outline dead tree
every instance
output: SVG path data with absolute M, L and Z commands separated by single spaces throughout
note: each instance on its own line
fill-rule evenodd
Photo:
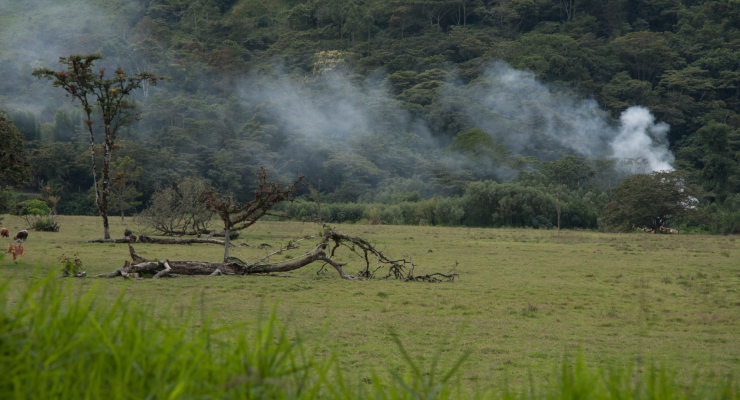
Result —
M 321 269 L 326 265 L 332 266 L 343 280 L 364 280 L 373 278 L 378 270 L 387 267 L 388 273 L 381 279 L 394 278 L 404 281 L 423 282 L 435 282 L 452 281 L 460 275 L 454 272 L 413 275 L 415 266 L 407 252 L 408 258 L 395 259 L 387 256 L 365 240 L 340 233 L 326 227 L 323 234 L 307 237 L 290 242 L 285 246 L 255 261 L 250 262 L 234 257 L 229 257 L 222 262 L 190 261 L 150 261 L 137 254 L 129 243 L 129 250 L 133 265 L 126 261 L 123 267 L 109 273 L 97 275 L 97 277 L 113 278 L 117 277 L 132 278 L 141 278 L 146 274 L 151 274 L 153 279 L 168 277 L 203 275 L 213 276 L 220 275 L 249 275 L 283 273 L 296 270 L 316 262 L 323 262 Z M 364 253 L 365 267 L 355 276 L 346 273 L 343 268 L 347 264 L 334 261 L 335 253 L 341 246 L 357 254 Z M 298 243 L 320 237 L 320 241 L 313 249 L 301 255 L 281 263 L 270 262 L 271 257 L 292 249 L 298 249 Z M 370 271 L 371 259 L 376 266 Z
M 245 229 L 255 224 L 259 219 L 268 214 L 271 208 L 280 202 L 292 200 L 294 194 L 299 188 L 304 176 L 300 174 L 290 187 L 283 188 L 283 182 L 273 182 L 267 181 L 267 173 L 261 166 L 256 174 L 258 181 L 258 188 L 255 192 L 254 200 L 239 205 L 232 201 L 232 197 L 220 195 L 213 190 L 205 193 L 203 201 L 207 209 L 218 214 L 223 222 L 225 235 L 224 246 L 224 261 L 229 260 L 229 240 L 231 236 L 231 232 Z
M 208 227 L 211 221 L 212 213 L 206 209 L 202 202 L 203 195 L 208 191 L 208 186 L 204 181 L 187 177 L 175 185 L 158 189 L 153 195 L 148 207 L 135 217 L 135 223 L 148 227 L 163 236 L 176 236 L 208 234 L 212 232 Z

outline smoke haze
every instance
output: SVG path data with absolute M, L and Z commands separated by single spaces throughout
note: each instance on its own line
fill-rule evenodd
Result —
M 561 92 L 554 93 L 549 86 L 536 80 L 533 72 L 517 70 L 502 62 L 496 62 L 488 69 L 478 88 L 462 90 L 463 95 L 473 100 L 465 111 L 476 126 L 486 131 L 515 151 L 525 154 L 538 153 L 545 156 L 554 149 L 567 149 L 580 156 L 587 157 L 605 157 L 620 160 L 646 158 L 652 171 L 673 169 L 670 165 L 674 158 L 667 147 L 668 124 L 655 122 L 655 118 L 646 108 L 635 106 L 626 109 L 621 115 L 619 124 L 610 124 L 606 114 L 600 108 L 597 102 L 591 99 L 579 99 L 573 93 Z
M 492 65 L 482 79 L 466 85 L 442 84 L 442 99 L 465 99 L 464 111 L 467 121 L 461 129 L 479 128 L 491 134 L 494 139 L 519 154 L 536 156 L 542 160 L 553 160 L 569 154 L 585 157 L 613 158 L 617 160 L 645 159 L 651 171 L 672 169 L 673 156 L 667 147 L 668 124 L 655 122 L 655 118 L 645 107 L 633 106 L 623 112 L 618 123 L 611 122 L 595 100 L 578 98 L 572 93 L 552 91 L 549 86 L 536 80 L 532 72 L 516 70 L 501 61 Z M 362 138 L 371 137 L 384 140 L 388 152 L 393 152 L 398 141 L 413 142 L 415 163 L 428 156 L 435 156 L 452 170 L 463 162 L 444 152 L 432 152 L 447 145 L 427 122 L 415 117 L 393 96 L 389 87 L 378 80 L 368 79 L 361 83 L 352 82 L 343 74 L 334 72 L 317 78 L 320 82 L 307 83 L 285 75 L 270 78 L 254 76 L 244 80 L 237 91 L 245 109 L 262 109 L 265 115 L 269 109 L 270 119 L 261 118 L 262 123 L 290 133 L 294 143 L 286 146 L 285 151 L 305 151 L 305 145 L 332 147 L 352 152 L 361 158 L 369 157 L 360 144 Z M 491 166 L 494 177 L 503 178 L 507 173 L 505 166 Z
M 431 122 L 422 109 L 414 110 L 395 96 L 392 86 L 379 71 L 359 80 L 349 69 L 338 69 L 327 74 L 303 76 L 299 74 L 273 73 L 269 76 L 252 74 L 242 78 L 233 90 L 239 100 L 243 114 L 237 119 L 258 121 L 249 129 L 234 127 L 271 144 L 270 148 L 279 153 L 286 165 L 292 160 L 304 158 L 316 149 L 327 148 L 337 150 L 348 156 L 323 161 L 325 168 L 339 168 L 370 184 L 394 177 L 409 178 L 441 165 L 451 171 L 466 169 L 471 163 L 488 172 L 477 175 L 476 179 L 507 179 L 513 175 L 507 166 L 480 159 L 473 161 L 445 150 L 452 136 L 461 131 L 479 127 L 516 154 L 538 157 L 543 162 L 569 155 L 627 160 L 639 158 L 646 159 L 652 171 L 670 169 L 673 156 L 667 146 L 668 125 L 655 120 L 649 110 L 635 105 L 624 111 L 618 121 L 611 121 L 595 100 L 579 98 L 577 94 L 539 82 L 532 72 L 513 69 L 503 61 L 490 64 L 482 76 L 467 84 L 461 84 L 452 78 L 430 83 L 417 91 L 429 91 L 449 110 L 458 110 L 461 118 L 453 124 Z M 49 121 L 49 107 L 69 107 L 59 90 L 30 76 L 31 70 L 40 66 L 55 67 L 58 56 L 98 51 L 111 55 L 128 28 L 107 9 L 75 3 L 35 0 L 27 2 L 13 1 L 0 6 L 0 11 L 18 13 L 32 20 L 19 26 L 0 28 L 0 33 L 7 39 L 0 49 L 10 50 L 19 57 L 0 61 L 17 64 L 17 74 L 8 81 L 25 86 L 23 96 L 0 96 L 0 108 L 35 111 L 41 121 Z M 59 26 L 32 23 L 43 15 L 56 14 L 59 18 L 45 18 L 64 25 L 64 35 L 56 35 Z M 88 40 L 90 36 L 98 39 L 94 44 Z M 148 104 L 139 93 L 144 108 Z M 121 58 L 124 69 L 128 61 Z M 162 75 L 168 71 L 151 71 Z

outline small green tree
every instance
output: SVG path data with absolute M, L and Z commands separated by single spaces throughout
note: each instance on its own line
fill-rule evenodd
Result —
M 54 221 L 54 217 L 52 209 L 44 200 L 34 199 L 15 204 L 12 213 L 24 219 L 28 225 L 27 228 L 39 231 L 43 231 L 58 232 L 60 226 Z M 53 197 L 54 205 L 58 201 L 58 197 Z
M 631 176 L 612 189 L 613 202 L 606 205 L 604 215 L 606 222 L 611 225 L 627 223 L 637 226 L 650 226 L 656 233 L 671 219 L 685 216 L 696 208 L 702 195 L 701 189 L 688 182 L 687 175 L 682 171 L 658 171 L 648 174 L 636 174 Z
M 143 203 L 135 200 L 143 194 L 138 192 L 135 185 L 143 169 L 134 165 L 135 161 L 127 156 L 122 158 L 120 157 L 110 165 L 113 173 L 111 191 L 111 202 L 115 210 L 121 211 L 122 222 L 124 219 L 124 212 L 134 207 L 141 205 Z
M 54 87 L 61 87 L 75 100 L 79 101 L 86 116 L 85 123 L 88 129 L 92 162 L 93 187 L 96 205 L 103 219 L 105 240 L 110 238 L 108 218 L 109 201 L 113 183 L 110 178 L 110 171 L 113 153 L 116 146 L 117 134 L 119 129 L 138 119 L 134 104 L 128 101 L 129 97 L 135 89 L 139 89 L 145 84 L 154 86 L 165 77 L 157 77 L 148 72 L 142 72 L 130 77 L 120 67 L 116 69 L 112 78 L 105 78 L 105 68 L 101 68 L 97 74 L 93 72 L 94 62 L 104 57 L 98 54 L 72 55 L 68 57 L 60 57 L 60 62 L 67 71 L 58 71 L 47 69 L 38 69 L 33 72 L 34 77 L 51 79 Z M 102 157 L 102 179 L 99 183 L 97 168 L 97 156 L 93 126 L 93 114 L 100 114 L 103 130 Z

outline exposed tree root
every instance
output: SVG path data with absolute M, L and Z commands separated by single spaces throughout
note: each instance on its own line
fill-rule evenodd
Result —
M 288 245 L 254 262 L 248 262 L 232 256 L 225 262 L 214 263 L 199 261 L 150 261 L 138 255 L 129 243 L 129 251 L 134 264 L 125 263 L 124 267 L 110 273 L 97 275 L 96 277 L 112 278 L 121 276 L 127 279 L 138 278 L 143 274 L 153 274 L 153 279 L 186 275 L 204 275 L 208 276 L 231 275 L 274 274 L 287 272 L 299 269 L 316 262 L 321 262 L 334 268 L 342 279 L 353 280 L 361 280 L 372 279 L 377 271 L 384 267 L 388 267 L 388 273 L 383 279 L 391 277 L 405 281 L 423 282 L 432 282 L 453 281 L 459 274 L 449 272 L 445 274 L 437 273 L 417 276 L 413 275 L 414 265 L 411 257 L 394 260 L 387 257 L 368 242 L 362 239 L 342 234 L 326 228 L 321 241 L 314 249 L 285 263 L 270 263 L 270 257 L 287 250 L 299 248 L 296 243 L 316 237 L 309 237 L 289 242 Z M 348 275 L 343 269 L 346 263 L 338 263 L 333 259 L 335 252 L 340 246 L 344 246 L 359 255 L 357 248 L 363 251 L 366 265 L 357 276 Z M 370 272 L 370 256 L 376 259 L 375 268 Z M 331 242 L 334 244 L 329 255 L 325 253 Z M 409 265 L 408 272 L 404 272 Z

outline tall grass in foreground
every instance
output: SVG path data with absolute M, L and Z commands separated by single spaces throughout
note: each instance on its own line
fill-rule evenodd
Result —
M 72 286 L 50 276 L 31 280 L 17 295 L 9 296 L 11 282 L 0 282 L 0 399 L 221 399 L 225 398 L 316 399 L 441 399 L 464 398 L 503 399 L 740 399 L 740 394 L 731 380 L 721 387 L 704 387 L 699 381 L 688 384 L 676 382 L 669 370 L 648 368 L 643 375 L 627 369 L 604 371 L 586 367 L 580 358 L 573 366 L 566 362 L 549 377 L 547 385 L 531 384 L 517 391 L 491 387 L 478 390 L 463 386 L 459 370 L 464 356 L 445 371 L 438 371 L 440 357 L 435 357 L 429 368 L 420 368 L 404 350 L 400 338 L 394 337 L 400 353 L 407 362 L 406 375 L 390 375 L 387 380 L 376 374 L 369 382 L 348 382 L 343 379 L 341 368 L 332 360 L 313 360 L 306 356 L 300 341 L 290 339 L 278 324 L 274 313 L 248 332 L 243 325 L 213 330 L 206 321 L 196 328 L 187 321 L 171 322 L 159 321 L 144 310 L 124 300 L 122 295 L 112 304 L 103 304 L 93 289 L 81 295 L 74 293 Z

